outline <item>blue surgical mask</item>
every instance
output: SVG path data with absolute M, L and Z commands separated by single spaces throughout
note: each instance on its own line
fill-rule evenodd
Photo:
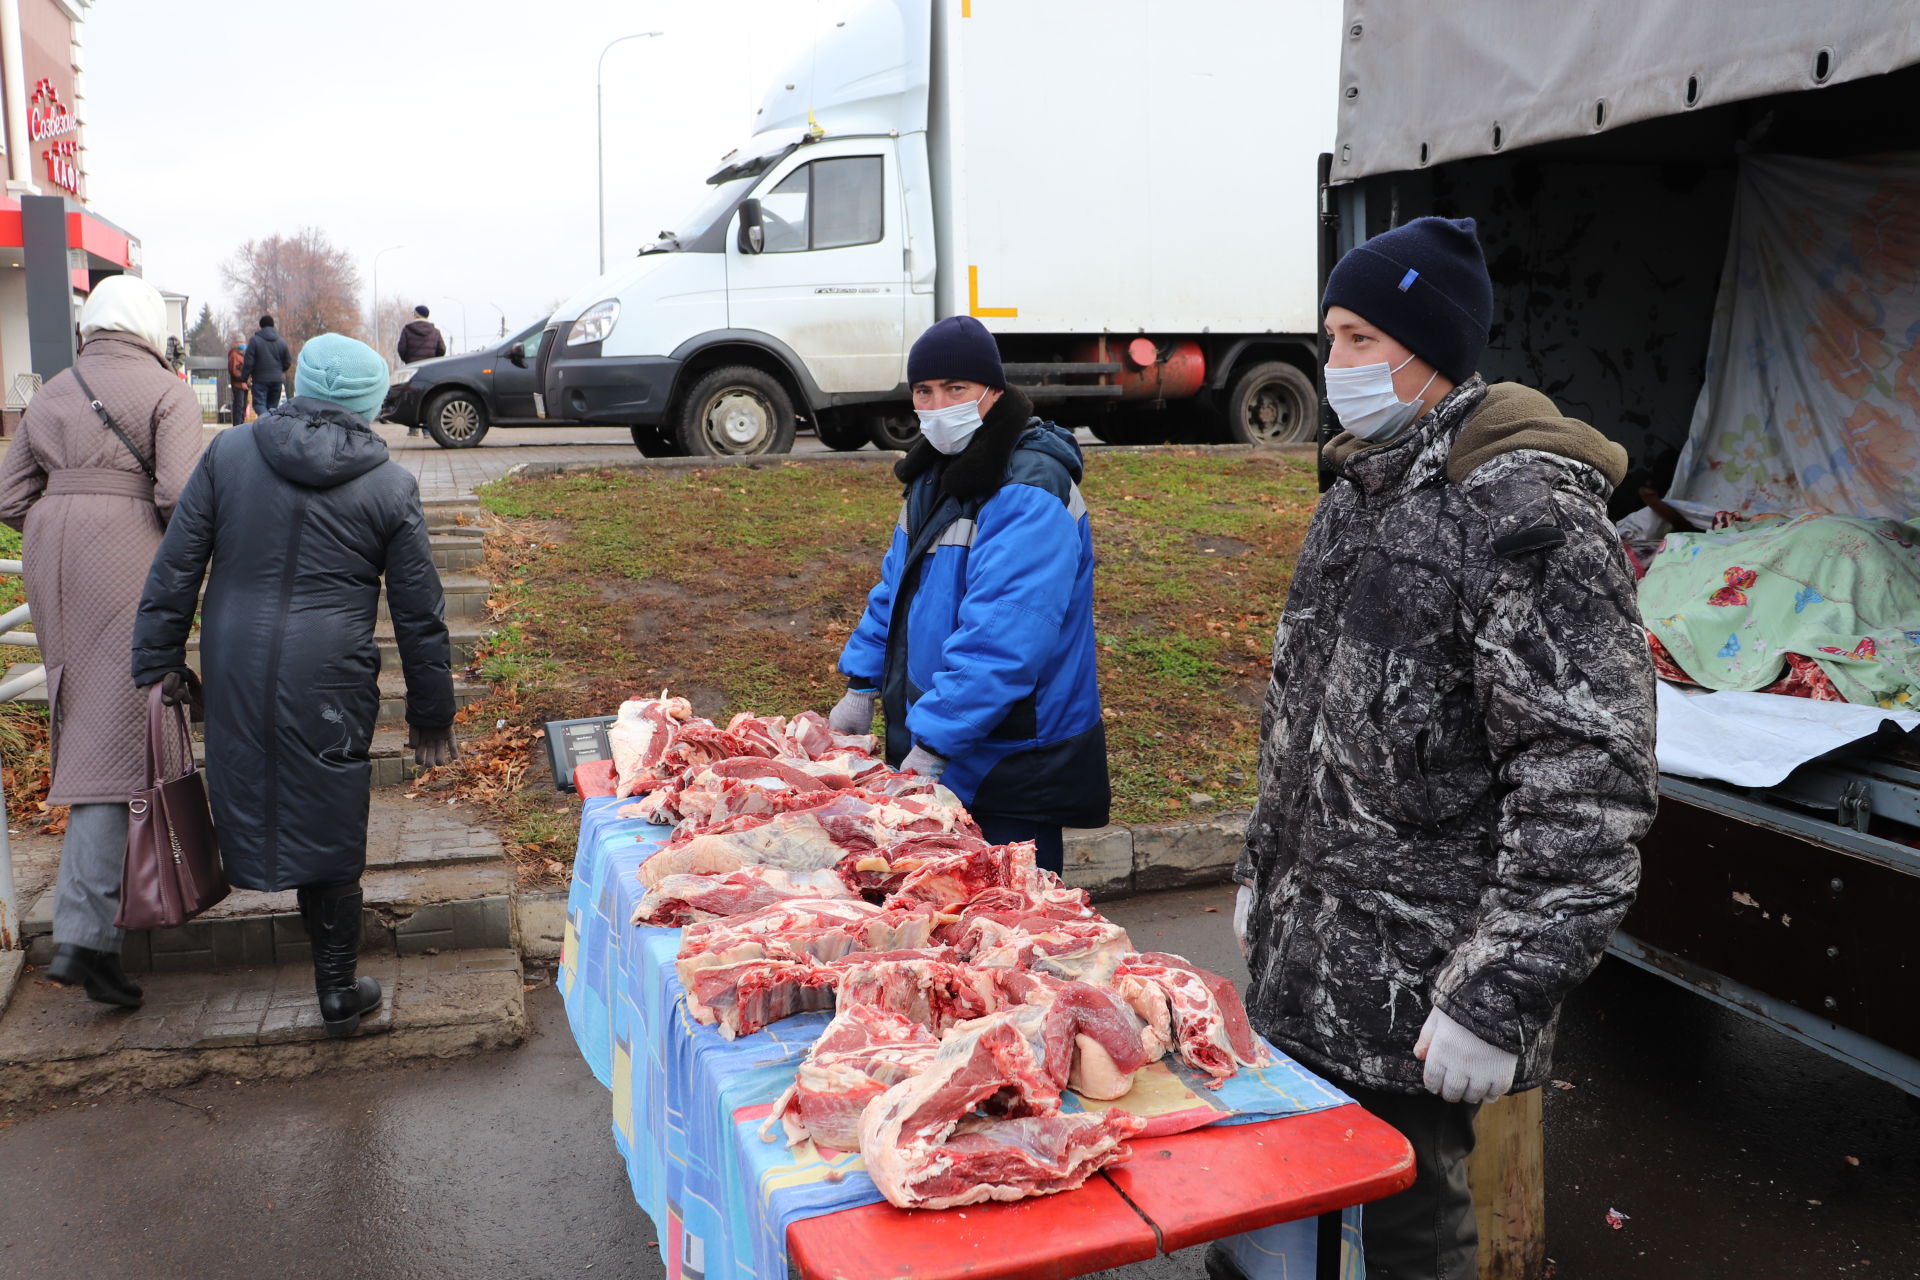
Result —
M 1437 369 L 1411 403 L 1399 401 L 1392 378 L 1417 357 L 1410 355 L 1400 366 L 1390 366 L 1385 361 L 1351 368 L 1328 367 L 1324 370 L 1327 399 L 1345 431 L 1361 439 L 1382 443 L 1397 437 L 1418 415 L 1425 392 L 1437 375 Z
M 922 434 L 939 453 L 950 456 L 962 452 L 982 424 L 980 405 L 985 393 L 976 401 L 959 403 L 932 410 L 916 410 Z

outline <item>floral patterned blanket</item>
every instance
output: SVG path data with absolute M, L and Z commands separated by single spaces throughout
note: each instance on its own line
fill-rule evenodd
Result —
M 1710 689 L 1761 690 L 1792 672 L 1794 655 L 1816 664 L 1846 701 L 1897 709 L 1920 706 L 1920 528 L 1895 521 L 1819 515 L 1761 517 L 1742 521 L 1721 532 L 1670 534 L 1638 590 L 1643 621 L 1650 634 L 1691 681 Z

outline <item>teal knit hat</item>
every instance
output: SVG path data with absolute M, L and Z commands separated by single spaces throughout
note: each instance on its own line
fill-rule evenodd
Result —
M 382 405 L 389 383 L 389 370 L 384 360 L 365 343 L 339 333 L 326 333 L 312 338 L 303 345 L 297 363 L 296 391 L 299 395 L 327 400 L 370 420 Z

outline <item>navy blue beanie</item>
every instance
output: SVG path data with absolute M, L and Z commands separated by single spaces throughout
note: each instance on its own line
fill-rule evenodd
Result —
M 1381 329 L 1457 384 L 1474 376 L 1487 341 L 1492 314 L 1492 287 L 1474 220 L 1422 217 L 1376 236 L 1348 252 L 1331 271 L 1322 304 L 1322 313 L 1334 306 L 1345 307 Z
M 960 315 L 940 320 L 925 330 L 911 348 L 907 363 L 908 384 L 931 380 L 962 379 L 978 383 L 993 389 L 1005 389 L 1006 381 L 998 348 L 993 336 L 980 321 L 970 316 Z

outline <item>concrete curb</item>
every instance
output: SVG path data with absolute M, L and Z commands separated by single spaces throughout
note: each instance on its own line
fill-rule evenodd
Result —
M 625 459 L 605 461 L 559 462 L 534 461 L 518 464 L 502 474 L 501 481 L 607 470 L 696 470 L 716 467 L 825 466 L 891 462 L 905 456 L 903 452 L 878 450 L 815 455 L 764 455 L 690 458 L 686 457 Z M 1169 445 L 1098 446 L 1101 454 L 1158 454 L 1202 450 L 1221 456 L 1263 455 L 1284 457 L 1307 458 L 1318 457 L 1318 445 Z
M 1132 825 L 1116 824 L 1089 830 L 1068 830 L 1065 839 L 1065 883 L 1084 889 L 1097 901 L 1196 885 L 1222 883 L 1229 880 L 1244 843 L 1250 811 L 1227 811 L 1161 823 Z

